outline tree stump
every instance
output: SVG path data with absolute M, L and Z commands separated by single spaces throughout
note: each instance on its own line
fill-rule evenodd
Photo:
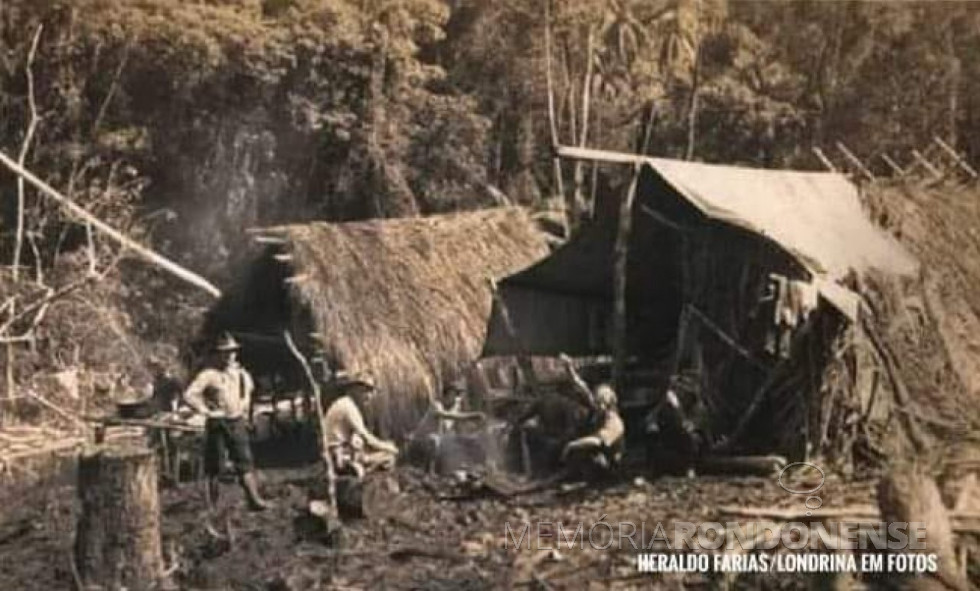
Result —
M 916 552 L 937 554 L 939 563 L 937 572 L 918 576 L 893 576 L 893 588 L 920 591 L 963 589 L 968 588 L 958 567 L 953 531 L 938 486 L 931 476 L 923 469 L 908 465 L 892 468 L 881 480 L 878 487 L 878 500 L 882 520 L 887 523 L 895 522 L 922 523 L 926 533 L 925 550 L 898 550 L 898 552 Z
M 382 519 L 386 517 L 389 509 L 393 504 L 400 490 L 397 480 L 392 475 L 385 473 L 373 473 L 365 476 L 362 480 L 352 477 L 339 477 L 337 481 L 337 499 L 338 511 L 341 517 L 355 519 L 359 518 Z
M 160 532 L 160 511 L 158 494 L 156 457 L 152 450 L 131 445 L 127 446 L 101 446 L 82 452 L 78 467 L 78 490 L 81 505 L 75 540 L 75 559 L 79 574 L 84 584 L 109 589 L 144 589 L 156 584 L 163 572 Z

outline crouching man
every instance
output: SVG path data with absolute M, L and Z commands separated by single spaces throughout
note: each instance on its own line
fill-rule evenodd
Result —
M 593 392 L 575 370 L 570 358 L 562 354 L 561 358 L 565 365 L 574 390 L 590 409 L 589 428 L 586 435 L 568 442 L 562 450 L 561 459 L 573 472 L 586 477 L 596 477 L 605 475 L 617 466 L 622 456 L 624 442 L 625 426 L 617 408 L 617 395 L 610 384 L 600 384 Z
M 398 449 L 394 443 L 378 438 L 367 429 L 360 406 L 366 406 L 374 396 L 375 390 L 373 379 L 366 374 L 347 379 L 341 387 L 342 396 L 333 402 L 328 409 L 324 418 L 324 435 L 327 450 L 338 473 L 349 472 L 361 477 L 366 473 L 394 468 L 398 453 Z
M 189 407 L 206 417 L 205 428 L 204 458 L 208 501 L 213 508 L 217 501 L 219 490 L 219 476 L 224 459 L 223 453 L 226 449 L 230 459 L 234 465 L 250 508 L 254 510 L 263 510 L 271 505 L 260 496 L 254 470 L 248 428 L 246 419 L 254 386 L 251 376 L 238 362 L 237 356 L 241 346 L 230 335 L 226 334 L 220 338 L 215 350 L 217 363 L 199 373 L 184 393 L 183 399 Z

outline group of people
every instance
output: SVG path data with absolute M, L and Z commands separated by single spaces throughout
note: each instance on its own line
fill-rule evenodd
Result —
M 255 473 L 250 437 L 249 412 L 255 387 L 252 377 L 239 361 L 238 357 L 241 346 L 230 334 L 224 334 L 214 348 L 215 362 L 198 373 L 183 394 L 183 401 L 191 410 L 205 417 L 204 430 L 204 466 L 208 504 L 213 507 L 218 500 L 221 474 L 226 453 L 236 472 L 249 506 L 252 510 L 263 510 L 272 506 L 260 493 Z M 343 376 L 337 383 L 342 395 L 332 402 L 324 417 L 324 443 L 336 469 L 341 472 L 348 471 L 359 477 L 370 471 L 394 467 L 399 450 L 393 442 L 380 439 L 367 428 L 360 409 L 369 404 L 375 392 L 373 380 L 367 374 Z
M 272 504 L 260 495 L 250 443 L 249 411 L 254 387 L 253 379 L 237 359 L 242 345 L 226 333 L 218 341 L 215 348 L 217 362 L 198 373 L 184 393 L 183 400 L 190 409 L 204 416 L 204 463 L 208 501 L 212 506 L 218 501 L 219 481 L 226 452 L 236 472 L 250 509 L 263 510 Z M 400 451 L 395 443 L 378 437 L 368 429 L 362 412 L 371 402 L 376 390 L 372 376 L 363 374 L 335 376 L 334 384 L 340 395 L 329 405 L 323 418 L 323 443 L 336 471 L 360 477 L 369 472 L 393 468 Z M 592 390 L 575 370 L 572 360 L 562 355 L 573 397 L 588 410 L 585 425 L 560 449 L 559 460 L 563 465 L 585 467 L 590 472 L 611 470 L 622 456 L 625 427 L 617 407 L 617 396 L 611 385 L 603 383 Z M 445 403 L 433 398 L 423 426 L 432 423 L 432 436 L 437 454 L 440 438 L 451 430 L 455 421 L 480 421 L 486 419 L 482 413 L 463 412 L 461 392 L 456 389 Z M 533 419 L 525 416 L 518 428 L 525 428 Z

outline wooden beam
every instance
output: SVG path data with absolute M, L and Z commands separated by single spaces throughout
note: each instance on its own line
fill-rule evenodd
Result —
M 835 145 L 838 149 L 853 166 L 870 181 L 874 182 L 876 178 L 857 156 L 852 153 L 843 142 L 837 141 Z
M 258 244 L 281 245 L 287 245 L 288 243 L 287 239 L 279 237 L 266 235 L 256 235 L 252 237 L 252 240 Z
M 648 206 L 640 204 L 640 211 L 655 221 L 678 232 L 688 232 L 691 230 L 674 222 Z
M 829 172 L 838 172 L 838 170 L 830 160 L 818 146 L 813 146 L 811 150 Z
M 905 177 L 906 171 L 900 166 L 886 153 L 882 153 L 881 156 L 882 159 L 896 175 L 900 177 Z
M 641 155 L 588 148 L 571 146 L 557 146 L 557 155 L 561 158 L 572 160 L 582 160 L 609 163 L 632 164 L 642 163 L 646 161 L 648 157 Z
M 747 349 L 737 342 L 735 338 L 731 336 L 700 310 L 692 304 L 688 304 L 687 307 L 691 314 L 699 320 L 721 340 L 749 362 L 758 368 L 765 370 L 771 369 L 768 365 L 762 362 L 758 359 Z
M 629 241 L 631 232 L 633 205 L 640 175 L 640 165 L 636 162 L 631 180 L 626 193 L 620 205 L 619 219 L 614 247 L 614 272 L 613 281 L 614 307 L 613 330 L 613 373 L 612 378 L 616 389 L 622 389 L 625 360 L 627 349 L 627 320 L 626 299 Z
M 911 153 L 915 160 L 930 172 L 935 178 L 940 179 L 944 177 L 943 173 L 923 156 L 918 150 L 912 149 Z
M 93 215 L 88 211 L 60 193 L 13 160 L 0 150 L 0 162 L 14 173 L 25 180 L 46 196 L 54 200 L 77 217 L 88 223 L 108 236 L 125 248 L 133 251 L 145 260 L 184 281 L 207 292 L 216 298 L 221 296 L 220 290 L 203 277 L 181 266 L 160 254 L 142 245 Z
M 977 171 L 971 166 L 950 146 L 940 138 L 938 136 L 934 136 L 934 142 L 947 154 L 966 172 L 974 179 L 978 177 Z
M 491 276 L 488 280 L 493 300 L 496 305 L 505 329 L 514 344 L 517 351 L 515 356 L 518 364 L 527 382 L 535 393 L 538 391 L 538 383 L 536 373 L 534 369 L 532 361 L 525 351 L 523 345 L 518 336 L 506 303 L 500 295 L 496 281 Z

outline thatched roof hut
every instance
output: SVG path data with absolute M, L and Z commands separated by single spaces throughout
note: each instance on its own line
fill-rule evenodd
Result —
M 394 433 L 400 433 L 421 406 L 417 403 L 439 389 L 445 381 L 455 379 L 479 356 L 485 336 L 492 300 L 489 280 L 502 278 L 539 260 L 548 253 L 546 237 L 526 211 L 519 208 L 503 208 L 439 216 L 342 223 L 308 223 L 261 229 L 255 239 L 267 246 L 242 279 L 211 312 L 205 330 L 206 335 L 227 329 L 245 338 L 245 363 L 257 373 L 295 371 L 295 364 L 278 340 L 286 327 L 308 352 L 321 354 L 331 368 L 372 372 L 384 397 L 385 412 L 381 413 L 382 428 Z

